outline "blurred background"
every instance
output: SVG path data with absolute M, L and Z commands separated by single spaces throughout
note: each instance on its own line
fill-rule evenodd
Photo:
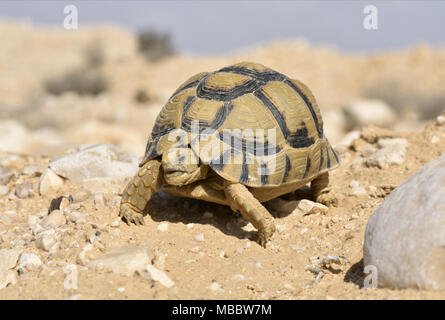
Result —
M 177 87 L 189 77 L 199 72 L 210 71 L 241 61 L 250 61 L 263 64 L 307 84 L 315 94 L 322 111 L 326 134 L 334 145 L 339 144 L 347 133 L 369 124 L 400 130 L 420 130 L 426 122 L 445 110 L 445 36 L 445 2 L 441 1 L 0 1 L 0 150 L 28 154 L 56 155 L 80 144 L 110 142 L 135 155 L 142 156 L 148 134 L 160 109 Z

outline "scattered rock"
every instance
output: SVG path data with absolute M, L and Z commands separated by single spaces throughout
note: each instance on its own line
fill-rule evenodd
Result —
M 305 199 L 298 201 L 298 205 L 297 208 L 305 215 L 320 213 L 324 214 L 328 212 L 328 207 L 322 204 L 318 203 Z
M 94 195 L 94 205 L 96 210 L 100 209 L 105 207 L 105 198 L 103 194 L 104 193 L 99 192 L 95 194 Z
M 92 194 L 89 190 L 82 190 L 77 192 L 73 194 L 72 193 L 73 203 L 77 203 L 86 201 Z
M 7 168 L 3 167 L 0 167 L 0 185 L 4 185 L 8 184 L 14 174 L 12 171 Z
M 349 132 L 342 138 L 338 144 L 336 144 L 335 148 L 341 150 L 345 150 L 351 146 L 353 142 L 357 139 L 359 139 L 361 134 L 359 130 L 355 130 Z
M 407 143 L 406 139 L 378 139 L 378 145 L 382 148 L 377 151 L 366 158 L 366 165 L 369 167 L 378 167 L 381 169 L 387 169 L 391 165 L 400 165 L 404 163 Z
M 219 293 L 224 292 L 224 290 L 222 286 L 223 285 L 221 285 L 215 281 L 212 281 L 211 286 L 210 284 L 209 289 L 215 293 Z
M 18 198 L 23 199 L 29 197 L 33 187 L 32 183 L 28 181 L 26 181 L 17 186 L 15 190 L 15 194 Z
M 147 246 L 137 246 L 135 247 L 120 247 L 112 250 L 108 253 L 103 255 L 88 263 L 88 267 L 96 270 L 103 269 L 114 273 L 131 276 L 137 271 L 144 270 L 148 264 L 150 264 L 153 257 L 149 255 Z
M 174 287 L 174 282 L 169 278 L 165 272 L 158 269 L 150 264 L 147 264 L 144 268 L 140 270 L 136 270 L 138 274 L 145 278 L 155 281 L 159 282 L 164 286 L 170 289 L 173 285 Z
M 39 166 L 33 165 L 29 165 L 25 167 L 24 167 L 22 171 L 22 174 L 27 175 L 41 175 L 42 171 Z
M 97 144 L 81 148 L 75 153 L 54 159 L 50 163 L 50 168 L 59 175 L 70 180 L 81 184 L 85 179 L 98 178 L 113 178 L 121 181 L 134 175 L 138 171 L 138 158 L 121 153 L 116 146 L 109 144 Z
M 48 227 L 56 228 L 66 223 L 66 220 L 63 214 L 60 210 L 54 210 L 46 217 L 40 222 L 40 225 L 45 228 L 50 228 Z
M 367 195 L 367 193 L 366 189 L 362 186 L 359 185 L 361 184 L 357 181 L 354 180 L 350 182 L 349 186 L 351 189 L 351 190 L 348 194 L 352 196 L 360 196 Z
M 49 252 L 55 243 L 55 241 L 53 237 L 48 235 L 41 235 L 36 241 L 36 247 L 42 250 Z
M 0 273 L 3 273 L 10 269 L 14 268 L 17 264 L 21 251 L 18 249 L 1 249 L 0 252 Z
M 195 237 L 194 237 L 196 241 L 200 242 L 204 241 L 204 236 L 201 232 L 200 234 L 195 235 Z
M 63 178 L 62 178 L 49 168 L 47 168 L 41 176 L 40 179 L 39 187 L 39 191 L 40 195 L 44 196 L 48 195 L 55 194 L 63 187 L 64 182 Z
M 19 270 L 24 271 L 34 271 L 38 269 L 42 264 L 41 260 L 40 259 L 36 254 L 32 253 L 25 253 L 20 257 L 19 264 Z
M 166 222 L 162 222 L 158 225 L 157 230 L 158 230 L 162 232 L 168 231 L 168 223 Z
M 399 288 L 418 287 L 428 289 L 445 290 L 445 231 L 443 227 L 445 223 L 445 199 L 445 154 L 424 166 L 393 191 L 373 214 L 368 223 L 365 234 L 364 251 L 364 266 L 375 266 L 377 273 L 378 285 L 382 287 L 395 287 Z
M 60 197 L 52 199 L 48 210 L 48 214 L 49 214 L 55 210 L 58 210 L 63 211 L 67 210 L 73 201 L 73 198 L 70 196 L 60 196 Z

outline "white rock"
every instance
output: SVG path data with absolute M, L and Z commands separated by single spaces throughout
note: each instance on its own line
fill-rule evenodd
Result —
M 145 278 L 150 279 L 154 281 L 157 281 L 167 288 L 172 288 L 170 287 L 174 286 L 174 282 L 169 278 L 165 272 L 158 269 L 150 264 L 147 264 L 144 269 L 138 270 L 138 274 L 139 274 Z
M 355 130 L 348 132 L 340 141 L 339 143 L 335 145 L 336 149 L 345 149 L 350 147 L 355 140 L 360 138 L 361 133 L 360 130 Z
M 32 183 L 28 181 L 27 181 L 18 185 L 15 190 L 15 194 L 18 198 L 23 199 L 29 197 L 33 187 Z
M 209 287 L 210 290 L 216 293 L 219 293 L 224 292 L 223 288 L 220 284 L 215 281 L 213 281 Z
M 138 169 L 138 161 L 137 157 L 131 156 L 121 153 L 116 146 L 109 144 L 98 144 L 83 148 L 75 153 L 54 159 L 50 163 L 50 168 L 61 176 L 69 179 L 74 182 L 81 183 L 86 179 L 97 178 L 111 178 L 121 180 L 134 176 Z
M 148 264 L 150 264 L 154 254 L 149 255 L 147 246 L 137 246 L 135 247 L 121 247 L 113 249 L 108 253 L 101 256 L 88 263 L 88 268 L 97 269 L 103 269 L 114 273 L 131 276 L 137 271 L 144 270 Z
M 111 223 L 110 222 L 110 226 L 115 228 L 119 227 L 121 220 L 121 219 L 122 218 L 118 217 L 114 219 L 113 219 Z
M 305 199 L 298 201 L 298 209 L 302 211 L 303 215 L 313 214 L 317 213 L 321 213 L 324 214 L 328 212 L 328 207 L 322 204 L 318 203 Z
M 380 139 L 378 144 L 381 148 L 366 158 L 366 165 L 369 167 L 378 167 L 381 169 L 385 169 L 392 165 L 400 165 L 404 163 L 407 143 L 406 139 Z
M 8 183 L 11 179 L 14 174 L 12 171 L 5 167 L 0 167 L 0 185 L 4 185 L 8 184 Z
M 10 271 L 0 272 L 0 290 L 10 285 L 15 285 L 17 282 L 16 272 L 12 270 L 8 270 Z
M 436 121 L 438 125 L 442 125 L 445 124 L 445 115 L 439 115 L 436 119 Z
M 32 271 L 37 270 L 42 264 L 41 260 L 40 259 L 36 254 L 32 253 L 25 253 L 20 257 L 19 264 L 19 269 L 23 270 Z
M 105 198 L 103 194 L 104 193 L 99 192 L 95 194 L 94 195 L 94 205 L 96 210 L 99 209 L 104 208 L 105 206 Z
M 195 235 L 195 237 L 194 237 L 196 241 L 200 242 L 204 241 L 204 236 L 201 232 L 200 234 Z
M 22 174 L 29 175 L 35 174 L 39 174 L 43 172 L 41 170 L 38 166 L 34 165 L 29 165 L 25 167 L 24 167 L 22 171 Z
M 445 196 L 445 154 L 424 166 L 391 193 L 380 207 L 374 212 L 369 221 L 365 232 L 364 253 L 364 266 L 375 266 L 377 272 L 378 286 L 383 287 L 396 287 L 400 288 L 415 287 L 438 290 L 445 290 L 445 227 Z
M 34 215 L 29 215 L 27 219 L 27 226 L 32 229 L 36 225 L 40 223 L 40 218 Z
M 56 228 L 66 223 L 66 220 L 63 214 L 60 210 L 54 210 L 40 222 L 40 225 L 45 228 L 50 228 L 48 227 Z
M 40 195 L 50 195 L 54 193 L 56 193 L 63 187 L 64 183 L 64 182 L 63 178 L 58 175 L 52 170 L 49 168 L 47 168 L 40 177 L 39 190 Z
M 361 184 L 357 181 L 354 180 L 350 182 L 349 187 L 350 185 L 351 190 L 349 193 L 349 195 L 356 196 L 360 196 L 365 195 L 367 194 L 366 189 L 362 186 L 359 185 Z
M 0 273 L 6 272 L 6 271 L 15 267 L 19 258 L 21 251 L 22 250 L 16 249 L 1 249 L 0 252 Z
M 397 119 L 397 115 L 393 109 L 385 102 L 380 100 L 369 99 L 358 99 L 360 100 L 351 101 L 347 107 L 344 110 L 347 119 L 347 123 L 352 123 L 356 127 L 360 127 L 372 124 L 381 127 L 385 127 L 393 125 L 394 121 Z
M 162 222 L 158 225 L 157 230 L 158 230 L 162 232 L 168 231 L 168 223 L 166 222 Z
M 36 247 L 45 251 L 50 251 L 53 246 L 55 243 L 55 242 L 54 238 L 48 235 L 41 235 L 36 241 Z

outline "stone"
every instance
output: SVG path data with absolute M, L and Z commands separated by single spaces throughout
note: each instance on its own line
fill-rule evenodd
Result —
M 49 252 L 55 243 L 55 241 L 53 237 L 48 235 L 41 235 L 36 241 L 36 247 L 42 250 Z
M 50 228 L 48 227 L 56 228 L 66 223 L 66 220 L 63 214 L 60 210 L 54 210 L 40 222 L 40 225 L 45 228 Z
M 41 260 L 40 259 L 36 254 L 32 253 L 25 253 L 20 257 L 19 264 L 19 270 L 34 271 L 38 269 L 42 264 Z
M 368 125 L 375 125 L 379 127 L 387 127 L 393 125 L 397 118 L 396 112 L 385 102 L 381 100 L 371 99 L 361 99 L 352 101 L 345 107 L 344 111 L 347 121 L 345 122 L 351 126 L 345 129 L 351 129 Z
M 378 150 L 366 158 L 365 162 L 368 167 L 377 167 L 381 169 L 386 169 L 392 165 L 400 165 L 404 163 L 407 143 L 406 139 L 395 138 L 393 139 L 378 139 L 378 146 L 382 148 Z
M 328 212 L 328 207 L 322 204 L 318 203 L 305 199 L 298 201 L 298 205 L 297 208 L 305 215 L 320 213 L 324 214 Z
M 64 183 L 64 179 L 58 175 L 52 170 L 49 168 L 47 168 L 40 177 L 39 190 L 40 195 L 44 196 L 47 195 L 55 194 L 56 193 L 63 187 Z
M 351 189 L 351 190 L 348 194 L 352 196 L 362 196 L 367 194 L 367 193 L 366 189 L 362 186 L 359 185 L 361 184 L 357 181 L 354 180 L 350 182 L 349 186 Z
M 0 185 L 4 185 L 8 184 L 11 179 L 12 178 L 14 174 L 12 171 L 5 167 L 0 167 Z
M 94 206 L 96 210 L 104 208 L 106 204 L 105 203 L 105 198 L 103 194 L 104 193 L 99 192 L 95 194 L 94 195 Z
M 359 139 L 361 134 L 362 133 L 358 130 L 354 130 L 349 132 L 345 135 L 343 137 L 338 144 L 334 145 L 336 149 L 345 150 L 351 146 L 355 140 Z
M 16 272 L 12 270 L 10 270 L 8 271 L 0 273 L 0 290 L 7 287 L 11 285 L 15 285 L 17 282 Z
M 372 215 L 367 224 L 364 243 L 364 266 L 374 266 L 377 273 L 378 286 L 393 288 L 420 288 L 438 290 L 445 290 L 445 231 L 443 227 L 445 223 L 445 164 L 445 154 L 428 163 L 410 177 L 387 197 L 383 203 Z
M 200 242 L 204 241 L 204 236 L 201 232 L 200 234 L 195 235 L 195 237 L 194 237 L 196 241 Z
M 158 230 L 162 232 L 168 231 L 168 223 L 166 222 L 162 222 L 158 225 L 157 230 Z
M 24 167 L 22 171 L 22 174 L 27 175 L 38 175 L 42 173 L 42 171 L 39 166 L 33 165 L 29 165 L 25 167 Z
M 78 183 L 82 183 L 85 179 L 98 178 L 112 178 L 122 181 L 128 178 L 133 177 L 138 170 L 138 166 L 139 162 L 137 157 L 131 156 L 121 153 L 117 147 L 111 144 L 98 144 L 80 148 L 77 152 L 68 155 L 53 159 L 50 163 L 49 167 L 59 175 L 72 181 Z
M 445 115 L 439 115 L 436 119 L 436 123 L 439 125 L 444 125 L 445 123 Z
M 7 270 L 12 269 L 17 265 L 17 262 L 21 253 L 22 252 L 18 249 L 1 249 L 0 252 L 0 273 L 6 272 Z
M 97 270 L 102 269 L 118 274 L 129 276 L 134 275 L 138 271 L 144 270 L 149 263 L 150 265 L 153 258 L 153 253 L 148 254 L 148 246 L 137 246 L 133 247 L 122 247 L 116 248 L 105 254 L 91 261 L 87 266 L 89 268 Z
M 158 269 L 152 265 L 151 264 L 147 264 L 144 269 L 138 270 L 137 271 L 138 274 L 145 278 L 150 279 L 150 280 L 159 282 L 159 283 L 168 288 L 171 288 L 175 284 L 167 275 L 164 271 Z
M 23 199 L 29 197 L 33 187 L 32 183 L 28 181 L 26 181 L 17 186 L 15 190 L 15 194 L 18 198 Z
M 81 190 L 77 192 L 72 194 L 73 203 L 77 203 L 86 201 L 89 197 L 90 198 L 92 194 L 91 191 L 87 190 Z

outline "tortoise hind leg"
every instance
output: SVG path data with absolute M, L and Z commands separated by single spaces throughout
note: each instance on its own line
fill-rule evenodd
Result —
M 144 221 L 142 213 L 153 194 L 159 190 L 163 183 L 163 176 L 161 168 L 161 161 L 157 159 L 149 161 L 142 166 L 136 175 L 127 185 L 123 192 L 120 207 L 119 217 L 121 217 L 129 224 L 133 222 L 138 225 L 144 224 Z
M 243 217 L 254 225 L 254 226 L 258 231 L 258 240 L 261 246 L 265 247 L 266 243 L 272 236 L 275 231 L 275 227 L 272 215 L 267 210 L 252 194 L 244 185 L 237 183 L 233 184 L 229 184 L 226 186 L 224 191 L 228 202 L 232 210 L 236 211 L 240 211 Z
M 331 189 L 329 186 L 329 173 L 325 172 L 316 178 L 311 182 L 311 190 L 313 198 L 315 201 L 328 206 L 338 206 L 338 201 L 331 191 Z

